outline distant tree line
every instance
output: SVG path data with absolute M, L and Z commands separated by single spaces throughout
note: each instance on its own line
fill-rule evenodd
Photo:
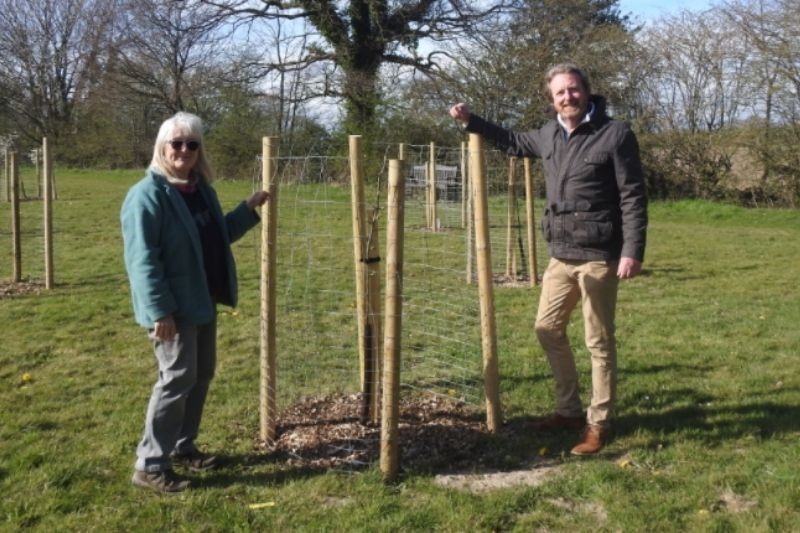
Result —
M 643 24 L 621 11 L 617 0 L 163 0 L 0 0 L 0 135 L 25 152 L 47 135 L 52 141 L 60 165 L 137 168 L 147 164 L 158 124 L 177 109 L 199 113 L 209 125 L 207 145 L 222 176 L 250 177 L 263 134 L 280 134 L 284 153 L 301 154 L 334 150 L 348 133 L 362 133 L 375 143 L 457 143 L 462 137 L 446 113 L 454 101 L 468 101 L 478 114 L 517 129 L 537 126 L 545 120 L 547 105 L 541 81 L 544 71 L 554 63 L 572 61 L 586 68 L 593 81 L 593 91 L 605 95 L 613 115 L 631 122 L 639 134 L 651 192 L 655 197 L 733 199 L 749 204 L 797 206 L 800 197 L 800 11 L 800 0 L 725 0 L 702 12 L 685 11 Z

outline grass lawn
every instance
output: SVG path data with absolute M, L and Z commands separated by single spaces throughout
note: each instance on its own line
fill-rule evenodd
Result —
M 131 487 L 130 475 L 155 368 L 149 344 L 133 321 L 123 263 L 118 213 L 125 192 L 141 176 L 139 171 L 72 171 L 57 169 L 59 198 L 55 206 L 55 290 L 0 298 L 0 530 L 78 531 L 149 530 L 231 531 L 800 531 L 800 374 L 800 308 L 796 292 L 800 247 L 800 212 L 793 210 L 754 210 L 699 202 L 653 203 L 644 276 L 621 284 L 617 322 L 621 373 L 614 440 L 599 458 L 579 459 L 568 456 L 575 434 L 536 435 L 528 423 L 552 410 L 552 380 L 532 329 L 539 289 L 499 288 L 495 290 L 502 397 L 506 425 L 471 462 L 475 472 L 531 470 L 531 465 L 547 465 L 554 474 L 543 483 L 476 492 L 440 485 L 435 471 L 405 471 L 397 484 L 385 486 L 376 465 L 360 472 L 316 471 L 292 467 L 255 447 L 258 428 L 258 230 L 236 244 L 241 296 L 240 309 L 219 314 L 219 369 L 212 385 L 200 440 L 208 448 L 229 457 L 223 469 L 197 476 L 194 489 L 178 496 L 162 496 Z M 42 280 L 41 201 L 22 202 L 23 278 L 33 284 Z M 0 283 L 11 278 L 10 204 L 0 201 Z M 568 330 L 578 357 L 585 392 L 589 383 L 589 363 L 578 314 Z M 224 207 L 230 208 L 252 191 L 250 182 L 219 182 L 217 188 Z M 352 273 L 341 273 L 343 295 L 352 283 Z M 294 342 L 301 344 L 307 331 L 298 329 Z M 324 311 L 310 325 L 326 324 Z M 353 314 L 351 305 L 330 312 Z M 336 221 L 349 231 L 349 219 Z M 340 348 L 353 350 L 349 339 Z M 324 331 L 339 327 L 335 320 Z

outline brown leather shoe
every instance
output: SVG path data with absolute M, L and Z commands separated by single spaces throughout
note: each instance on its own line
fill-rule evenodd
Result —
M 547 417 L 534 423 L 533 428 L 539 431 L 581 430 L 585 425 L 585 417 L 581 415 L 576 417 L 568 417 L 555 413 Z
M 169 456 L 174 464 L 180 465 L 193 472 L 201 472 L 213 469 L 217 467 L 220 459 L 216 456 L 199 451 L 196 448 L 184 454 L 174 453 Z
M 608 434 L 608 429 L 604 427 L 593 425 L 587 426 L 579 443 L 571 449 L 571 454 L 579 456 L 597 454 L 607 442 Z
M 182 492 L 190 487 L 190 480 L 176 474 L 172 469 L 155 472 L 150 472 L 135 470 L 131 480 L 133 485 L 166 494 L 174 494 Z

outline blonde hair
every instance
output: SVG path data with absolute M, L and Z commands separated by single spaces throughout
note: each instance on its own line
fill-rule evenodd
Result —
M 199 142 L 198 157 L 192 172 L 197 178 L 210 183 L 214 178 L 212 169 L 205 155 L 203 136 L 203 127 L 202 120 L 194 114 L 180 111 L 163 122 L 160 127 L 155 141 L 150 168 L 159 173 L 172 178 L 178 178 L 170 171 L 170 167 L 164 155 L 167 142 L 177 133 L 184 133 Z

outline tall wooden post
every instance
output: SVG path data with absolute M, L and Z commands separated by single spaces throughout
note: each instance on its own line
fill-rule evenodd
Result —
M 425 205 L 426 227 L 429 231 L 432 227 L 432 219 L 431 196 L 431 185 L 432 181 L 431 168 L 431 151 L 429 145 L 429 155 L 428 160 L 425 166 L 425 175 L 426 179 L 425 188 Z
M 529 269 L 529 279 L 532 288 L 538 285 L 538 270 L 535 229 L 536 223 L 534 209 L 534 189 L 532 167 L 532 163 L 530 158 L 524 158 L 524 167 L 526 195 L 527 238 L 530 260 L 528 265 Z
M 6 152 L 8 164 L 8 177 L 9 197 L 11 204 L 12 255 L 12 261 L 13 265 L 12 282 L 20 282 L 22 277 L 22 262 L 21 239 L 20 216 L 19 187 L 18 165 L 16 156 L 16 152 Z
M 432 231 L 438 231 L 437 194 L 436 155 L 436 146 L 434 142 L 431 142 L 429 151 L 428 174 L 428 203 L 428 228 Z
M 263 137 L 262 142 L 262 188 L 269 193 L 270 199 L 261 206 L 262 227 L 261 246 L 261 257 L 260 356 L 260 438 L 263 445 L 272 446 L 276 438 L 277 417 L 276 396 L 276 363 L 277 357 L 276 330 L 277 294 L 276 290 L 277 272 L 277 222 L 279 185 L 276 176 L 276 160 L 278 153 L 279 137 Z
M 516 175 L 517 157 L 509 157 L 508 183 L 507 200 L 507 222 L 506 245 L 506 276 L 511 280 L 516 279 L 516 257 L 515 248 L 516 234 L 514 220 L 514 209 L 516 201 Z
M 387 240 L 384 350 L 383 357 L 382 417 L 380 459 L 380 466 L 384 480 L 390 482 L 395 480 L 399 469 L 399 396 L 402 323 L 402 301 L 404 222 L 404 196 L 403 161 L 389 160 L 389 185 L 387 207 Z
M 11 202 L 11 184 L 10 155 L 10 150 L 6 147 L 4 151 L 4 191 L 3 195 L 6 202 Z
M 44 181 L 43 198 L 44 251 L 45 271 L 45 287 L 49 290 L 53 289 L 54 285 L 53 231 L 53 227 L 52 214 L 53 213 L 52 202 L 53 198 L 51 188 L 53 183 L 52 179 L 53 171 L 52 155 L 48 139 L 45 137 L 42 142 L 42 153 Z
M 43 149 L 34 148 L 32 153 L 34 161 L 36 179 L 37 187 L 37 198 L 43 198 L 43 194 L 42 171 L 42 159 Z
M 357 327 L 360 368 L 360 383 L 362 392 L 367 384 L 366 367 L 366 345 L 364 340 L 366 336 L 368 313 L 366 298 L 367 291 L 366 284 L 366 268 L 363 260 L 366 256 L 365 243 L 365 223 L 364 188 L 362 170 L 362 152 L 360 135 L 349 135 L 349 150 L 351 181 L 351 208 L 353 239 L 357 318 Z
M 473 268 L 475 244 L 474 219 L 474 188 L 472 175 L 470 173 L 470 157 L 468 143 L 462 141 L 462 150 L 466 145 L 467 149 L 466 165 L 464 173 L 468 178 L 463 194 L 467 197 L 466 208 L 467 208 L 466 229 L 466 284 L 472 284 L 474 275 Z
M 483 138 L 477 134 L 470 134 L 470 174 L 473 183 L 476 244 L 482 335 L 483 371 L 486 405 L 487 426 L 490 432 L 497 432 L 502 422 L 502 413 L 499 397 L 499 377 L 497 353 L 496 328 L 493 291 L 492 267 L 488 209 L 488 192 L 484 161 Z
M 370 228 L 367 238 L 367 253 L 364 259 L 366 280 L 367 328 L 364 340 L 366 352 L 365 357 L 365 375 L 366 381 L 364 389 L 365 400 L 363 404 L 364 411 L 361 416 L 364 422 L 370 421 L 374 423 L 379 422 L 380 407 L 381 363 L 380 351 L 382 344 L 381 334 L 382 330 L 380 302 L 381 290 L 379 264 L 380 260 L 379 251 L 378 210 L 373 208 L 369 213 Z
M 467 226 L 468 209 L 468 198 L 467 189 L 469 185 L 467 155 L 468 153 L 466 141 L 462 141 L 461 144 L 460 159 L 461 181 L 461 197 L 462 201 L 461 216 L 461 227 L 464 228 Z
M 58 195 L 57 182 L 55 174 L 52 170 L 49 177 L 51 190 L 51 195 L 53 200 L 57 200 L 58 199 Z

